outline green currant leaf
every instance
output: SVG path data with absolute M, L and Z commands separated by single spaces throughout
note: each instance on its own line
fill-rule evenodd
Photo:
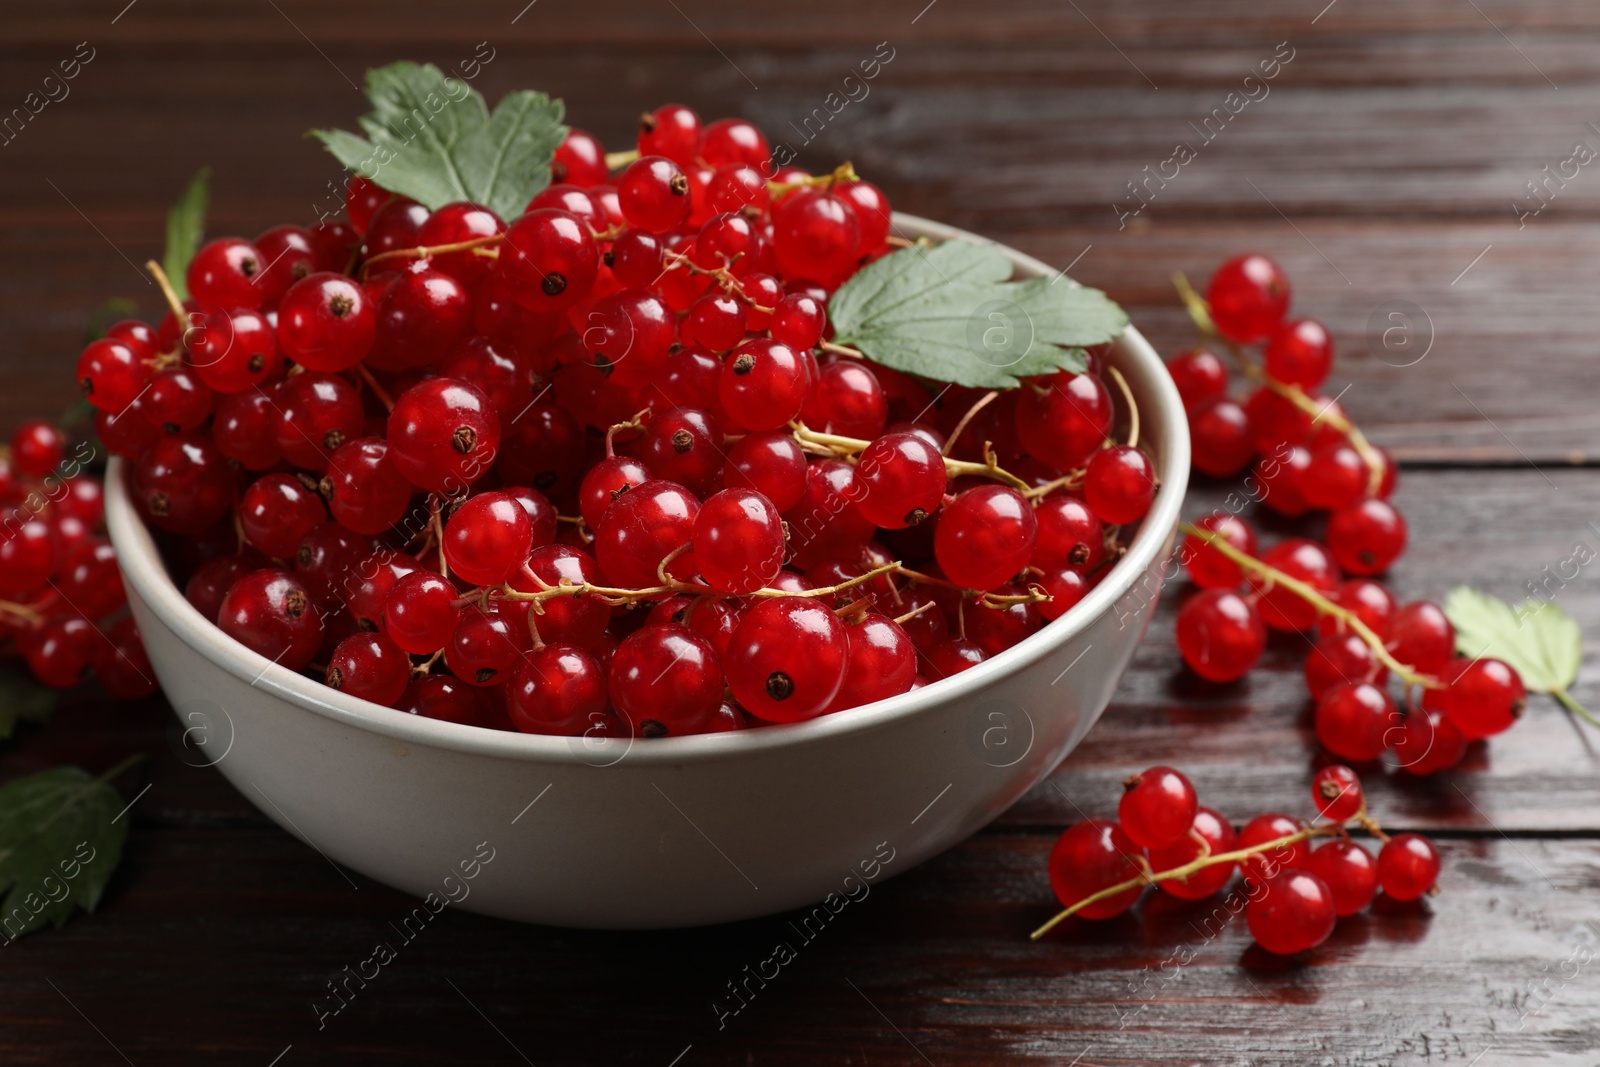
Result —
M 430 64 L 401 62 L 368 71 L 365 90 L 374 110 L 359 120 L 366 137 L 335 129 L 310 131 L 340 162 L 355 173 L 392 192 L 411 197 L 431 210 L 457 200 L 481 204 L 507 220 L 520 216 L 530 199 L 549 184 L 551 159 L 565 135 L 563 102 L 533 91 L 507 93 L 491 114 L 482 94 Z
M 188 267 L 198 249 L 203 232 L 205 216 L 208 204 L 210 168 L 202 168 L 191 180 L 182 196 L 169 212 L 166 225 L 165 248 L 162 264 L 163 269 L 180 300 L 186 300 L 189 296 L 186 286 L 186 275 Z
M 834 343 L 856 348 L 870 360 L 927 379 L 986 389 L 1016 387 L 1022 378 L 1052 373 L 1060 368 L 1079 373 L 1087 366 L 1082 347 L 1110 341 L 1127 327 L 1127 315 L 1101 291 L 1078 286 L 1062 276 L 1011 282 L 1012 266 L 996 245 L 954 239 L 931 249 L 917 245 L 875 260 L 842 285 L 829 302 L 829 318 L 835 332 Z
M 1581 660 L 1581 634 L 1575 621 L 1553 603 L 1532 599 L 1515 606 L 1465 586 L 1452 590 L 1442 608 L 1456 630 L 1456 650 L 1464 656 L 1499 658 L 1517 670 L 1528 691 L 1552 694 L 1565 691 L 1576 680 Z
M 105 778 L 96 779 L 77 767 L 59 767 L 15 780 L 0 788 L 0 892 L 6 893 L 0 904 L 0 929 L 12 941 L 49 923 L 60 928 L 77 908 L 93 912 L 121 857 L 128 824 L 119 818 L 124 806 L 121 797 Z
M 57 703 L 58 695 L 56 691 L 38 682 L 25 672 L 14 667 L 0 668 L 0 740 L 10 739 L 20 722 L 44 722 L 49 718 Z

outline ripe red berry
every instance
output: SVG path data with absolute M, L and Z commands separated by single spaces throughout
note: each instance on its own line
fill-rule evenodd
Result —
M 1305 861 L 1304 869 L 1322 880 L 1332 894 L 1335 913 L 1338 917 L 1353 915 L 1364 909 L 1375 896 L 1378 886 L 1378 864 L 1366 848 L 1350 840 L 1333 840 L 1315 849 Z
M 1327 544 L 1344 571 L 1359 575 L 1372 575 L 1384 572 L 1403 552 L 1407 539 L 1407 525 L 1402 515 L 1385 500 L 1367 499 L 1348 505 L 1334 512 L 1329 520 L 1326 534 Z
M 728 684 L 736 700 L 747 712 L 769 722 L 792 722 L 812 718 L 829 708 L 844 681 L 848 638 L 843 624 L 829 608 L 808 597 L 764 598 L 745 614 L 731 640 L 723 664 Z
M 773 242 L 778 264 L 786 278 L 827 282 L 841 278 L 849 272 L 857 257 L 861 233 L 854 206 L 850 200 L 821 189 L 807 188 L 796 191 L 775 208 L 773 215 Z
M 1309 849 L 1304 839 L 1253 854 L 1241 862 L 1241 868 L 1248 878 L 1260 883 L 1287 868 L 1300 867 Z M 1253 818 L 1238 834 L 1236 849 L 1246 849 L 1291 836 L 1303 829 L 1303 824 L 1299 821 L 1278 813 L 1266 813 Z
M 1190 432 L 1194 465 L 1201 473 L 1214 477 L 1230 477 L 1245 469 L 1256 455 L 1256 445 L 1249 416 L 1243 406 L 1223 396 L 1200 401 L 1190 414 Z M 1273 498 L 1269 493 L 1266 498 L 1270 505 Z
M 721 706 L 724 686 L 715 653 L 707 639 L 681 625 L 657 625 L 641 628 L 621 642 L 610 659 L 608 688 L 613 705 L 631 722 L 635 732 L 642 737 L 679 736 L 704 731 Z
M 382 533 L 399 522 L 406 512 L 415 490 L 391 459 L 388 441 L 375 437 L 364 437 L 345 442 L 329 459 L 327 470 L 321 482 L 321 489 L 328 500 L 333 517 L 344 526 L 357 533 L 371 535 Z
M 400 699 L 411 680 L 411 663 L 405 653 L 387 637 L 379 633 L 362 632 L 345 638 L 335 647 L 330 659 L 324 682 L 330 687 L 352 696 L 386 706 L 394 706 Z
M 207 387 L 221 393 L 238 393 L 278 376 L 283 368 L 275 327 L 267 315 L 256 311 L 240 310 L 231 312 L 215 312 L 205 315 L 199 328 L 191 330 L 186 340 L 190 367 Z
M 351 225 L 358 234 L 365 234 L 376 211 L 391 199 L 392 194 L 365 178 L 352 175 L 346 179 L 345 211 Z
M 1258 253 L 1233 258 L 1222 264 L 1213 276 L 1207 294 L 1212 318 L 1219 332 L 1237 343 L 1252 343 L 1266 338 L 1281 323 L 1289 305 L 1291 292 L 1287 278 L 1273 261 Z
M 589 295 L 594 285 L 599 265 L 599 249 L 587 224 L 571 212 L 553 208 L 539 208 L 511 223 L 501 248 L 499 269 L 510 283 L 513 298 L 523 307 L 536 312 L 555 312 L 569 308 Z
M 1323 594 L 1331 593 L 1340 581 L 1339 570 L 1330 553 L 1321 545 L 1308 539 L 1296 538 L 1279 542 L 1260 557 L 1264 563 L 1310 586 Z M 1310 629 L 1317 621 L 1317 610 L 1294 593 L 1281 586 L 1275 586 L 1262 576 L 1253 574 L 1249 578 L 1251 586 L 1259 593 L 1258 606 L 1263 620 L 1269 628 L 1287 631 L 1302 631 Z
M 617 184 L 618 201 L 623 215 L 630 226 L 652 233 L 666 233 L 686 221 L 691 207 L 689 179 L 676 163 L 664 156 L 643 156 L 627 167 Z
M 235 494 L 235 478 L 224 457 L 207 433 L 193 431 L 164 437 L 149 448 L 135 466 L 132 481 L 135 498 L 144 516 L 157 527 L 175 533 L 193 535 L 205 530 L 227 513 Z
M 428 655 L 443 649 L 454 633 L 462 610 L 454 604 L 459 595 L 453 584 L 433 571 L 417 570 L 402 576 L 389 592 L 385 602 L 383 617 L 384 632 L 403 650 L 414 655 Z
M 807 465 L 804 453 L 792 434 L 775 431 L 745 434 L 729 451 L 722 475 L 724 484 L 729 488 L 747 488 L 763 493 L 781 513 L 786 513 L 800 503 L 806 492 L 807 480 Z
M 65 435 L 56 426 L 41 420 L 28 420 L 21 424 L 10 440 L 10 460 L 20 474 L 33 479 L 43 479 L 52 474 L 61 463 L 66 449 Z
M 1366 579 L 1346 580 L 1337 587 L 1331 599 L 1340 606 L 1353 613 L 1381 639 L 1387 639 L 1398 607 L 1391 593 L 1381 583 Z M 1346 629 L 1344 621 L 1330 614 L 1319 621 L 1319 633 L 1325 636 Z
M 1324 326 L 1314 320 L 1303 319 L 1285 323 L 1272 334 L 1265 351 L 1264 364 L 1268 376 L 1279 382 L 1298 386 L 1309 392 L 1316 390 L 1326 378 L 1333 364 L 1334 352 L 1332 340 Z
M 561 145 L 555 150 L 552 166 L 552 177 L 554 182 L 568 182 L 583 187 L 605 183 L 610 175 L 605 162 L 605 151 L 600 141 L 588 132 L 571 127 Z
M 309 370 L 330 373 L 342 372 L 361 362 L 372 348 L 377 332 L 376 307 L 365 289 L 350 278 L 335 273 L 316 273 L 297 281 L 283 296 L 278 307 L 277 338 L 283 354 Z
M 1246 675 L 1259 660 L 1265 648 L 1267 636 L 1266 629 L 1254 605 L 1230 589 L 1211 589 L 1203 591 L 1185 601 L 1179 611 L 1176 627 L 1176 639 L 1182 659 L 1196 673 L 1209 681 L 1220 683 L 1232 682 Z
M 500 447 L 501 429 L 498 416 L 484 394 L 468 382 L 447 378 L 430 378 L 411 387 L 397 399 L 388 421 L 389 456 L 403 475 L 420 488 L 448 494 L 457 494 L 487 473 Z
M 1187 777 L 1170 767 L 1156 766 L 1123 781 L 1124 792 L 1119 802 L 1118 820 L 1124 831 L 1136 845 L 1151 849 L 1168 847 L 1176 843 L 1187 834 L 1197 810 L 1196 792 Z
M 1105 889 L 1139 877 L 1141 871 L 1137 863 L 1143 852 L 1113 820 L 1085 819 L 1068 828 L 1057 840 L 1051 850 L 1048 866 L 1052 890 L 1063 907 L 1069 907 Z M 1111 918 L 1128 910 L 1139 898 L 1142 887 L 1136 886 L 1082 908 L 1075 914 L 1088 919 Z
M 989 590 L 1004 583 L 1026 566 L 1033 550 L 1037 532 L 1037 524 L 1032 508 L 1018 492 L 1005 486 L 985 485 L 966 490 L 944 507 L 935 534 L 935 555 L 946 577 L 957 584 L 972 589 Z
M 511 720 L 518 730 L 527 733 L 573 736 L 583 734 L 606 709 L 606 678 L 604 666 L 583 648 L 558 643 L 537 647 L 520 663 L 514 681 L 507 686 L 507 709 Z
M 937 511 L 946 490 L 947 480 L 944 458 L 937 449 L 921 437 L 910 433 L 891 433 L 877 438 L 859 455 L 856 467 L 857 480 L 865 491 L 855 503 L 861 514 L 882 529 L 898 529 L 918 525 Z
M 1243 569 L 1209 544 L 1194 535 L 1186 535 L 1181 551 L 1181 557 L 1192 581 L 1202 589 L 1236 589 L 1244 579 Z M 1254 530 L 1247 521 L 1233 514 L 1216 512 L 1199 520 L 1196 525 L 1210 533 L 1221 536 L 1230 546 L 1248 555 L 1256 555 L 1257 540 Z
M 1444 670 L 1447 687 L 1442 694 L 1441 709 L 1452 724 L 1470 741 L 1488 737 L 1510 728 L 1523 713 L 1526 705 L 1526 691 L 1518 671 L 1499 659 L 1480 658 L 1469 661 L 1457 660 Z
M 804 351 L 815 347 L 821 338 L 826 326 L 826 311 L 824 302 L 807 292 L 788 292 L 775 304 L 769 327 L 772 338 L 797 350 Z
M 186 282 L 193 299 L 203 306 L 217 308 L 258 310 L 265 306 L 267 292 L 257 283 L 267 263 L 252 244 L 240 238 L 220 238 L 207 243 L 196 252 L 187 269 Z
M 647 482 L 619 496 L 605 513 L 596 531 L 595 550 L 601 568 L 612 581 L 628 588 L 649 588 L 659 584 L 658 568 L 669 553 L 690 544 L 700 509 L 700 502 L 683 486 L 659 479 Z M 669 566 L 668 573 L 676 577 L 690 577 L 694 572 L 693 553 L 682 553 Z
M 321 496 L 290 474 L 269 474 L 255 481 L 244 493 L 238 508 L 240 527 L 246 539 L 268 557 L 290 560 L 294 559 L 303 538 L 327 517 Z
M 1335 764 L 1322 768 L 1313 777 L 1311 785 L 1311 795 L 1320 815 L 1330 821 L 1343 822 L 1353 818 L 1363 810 L 1365 802 L 1359 777 L 1349 767 Z
M 1386 637 L 1386 645 L 1397 660 L 1423 674 L 1438 675 L 1449 663 L 1454 653 L 1456 636 L 1453 626 L 1438 605 L 1425 601 L 1415 601 L 1403 605 L 1395 612 Z
M 1203 849 L 1193 836 L 1197 835 L 1205 841 L 1207 854 L 1214 855 L 1235 850 L 1236 834 L 1231 824 L 1216 811 L 1203 807 L 1197 807 L 1189 831 L 1169 846 L 1150 849 L 1149 856 L 1152 871 L 1159 872 L 1172 870 L 1185 865 L 1200 857 Z M 1167 879 L 1157 883 L 1162 890 L 1175 897 L 1186 900 L 1199 900 L 1218 892 L 1232 877 L 1238 866 L 1233 863 L 1217 863 L 1203 867 L 1186 877 Z
M 836 711 L 865 705 L 910 691 L 917 674 L 917 650 L 904 629 L 892 619 L 874 612 L 869 612 L 847 627 L 847 661 L 844 681 L 828 711 Z
M 419 247 L 430 247 L 457 244 L 503 233 L 507 225 L 494 212 L 481 205 L 462 201 L 443 205 L 432 213 L 418 231 Z M 475 288 L 491 269 L 492 261 L 468 249 L 431 256 L 432 269 L 451 275 L 463 285 Z M 502 242 L 502 257 L 506 253 Z
M 145 387 L 151 371 L 143 361 L 151 357 L 149 353 L 116 338 L 108 336 L 90 343 L 80 355 L 76 373 L 83 394 L 95 408 L 103 412 L 119 412 L 135 399 Z
M 225 596 L 220 607 L 217 624 L 221 630 L 253 651 L 293 671 L 298 671 L 312 661 L 321 645 L 323 630 L 322 617 L 299 578 L 288 571 L 270 568 L 256 571 L 238 580 Z
M 1415 900 L 1426 894 L 1436 883 L 1441 864 L 1438 852 L 1428 839 L 1413 833 L 1402 833 L 1391 838 L 1380 851 L 1377 863 L 1379 881 L 1385 894 L 1396 900 L 1405 901 Z
M 742 428 L 756 432 L 777 430 L 798 416 L 806 397 L 809 385 L 806 365 L 799 352 L 776 340 L 758 338 L 744 342 L 729 355 L 723 364 L 719 384 L 719 397 L 723 407 Z
M 1426 699 L 1423 707 L 1408 713 L 1401 729 L 1389 731 L 1388 737 L 1401 769 L 1415 775 L 1428 775 L 1455 766 L 1463 757 L 1468 741 L 1438 708 L 1428 707 Z
M 610 620 L 610 607 L 598 597 L 580 594 L 553 597 L 542 601 L 533 611 L 523 607 L 519 612 L 516 602 L 508 602 L 502 609 L 518 618 L 525 617 L 543 642 L 553 645 L 568 644 L 587 649 L 596 648 Z M 510 583 L 517 591 L 527 593 L 562 585 L 575 586 L 606 584 L 606 579 L 594 558 L 582 550 L 563 544 L 552 544 L 532 550 L 525 571 L 513 576 Z
M 1288 868 L 1267 879 L 1264 892 L 1246 903 L 1246 920 L 1253 937 L 1262 948 L 1277 955 L 1290 955 L 1310 949 L 1326 940 L 1333 930 L 1337 917 L 1333 893 L 1321 878 L 1303 869 Z
M 665 303 L 653 293 L 640 289 L 622 289 L 601 299 L 587 315 L 581 337 L 583 347 L 590 353 L 593 364 L 619 386 L 643 385 L 654 380 L 660 374 L 677 339 L 674 316 Z
M 700 150 L 701 124 L 699 116 L 691 109 L 680 104 L 667 104 L 641 115 L 636 147 L 641 156 L 664 156 L 685 169 L 693 165 Z
M 1073 374 L 1063 371 L 1049 377 L 1024 382 L 1018 399 L 1016 428 L 1020 441 L 1029 454 L 1060 470 L 1071 470 L 1085 463 L 1101 446 L 1111 428 L 1113 413 L 1110 397 L 1101 381 L 1092 374 Z
M 417 261 L 393 277 L 382 291 L 375 313 L 376 335 L 367 363 L 373 368 L 393 372 L 412 370 L 439 361 L 465 339 L 472 330 L 473 314 L 471 298 L 463 284 L 451 275 L 429 268 L 425 262 Z
M 1084 479 L 1083 494 L 1091 509 L 1107 524 L 1119 525 L 1136 522 L 1148 512 L 1155 495 L 1156 482 L 1153 462 L 1142 450 L 1125 446 L 1115 446 L 1098 452 L 1090 459 Z
M 785 548 L 785 536 L 779 512 L 767 498 L 752 490 L 727 489 L 710 496 L 700 509 L 693 529 L 693 550 L 701 576 L 714 588 L 733 594 L 747 594 L 764 587 L 776 577 L 782 566 Z
M 1337 756 L 1357 762 L 1376 759 L 1385 749 L 1387 731 L 1400 722 L 1393 703 L 1385 691 L 1368 682 L 1342 683 L 1324 692 L 1318 699 L 1315 714 L 1315 730 L 1322 745 Z
M 442 544 L 445 560 L 452 572 L 464 580 L 478 586 L 499 586 L 522 568 L 532 547 L 533 521 L 516 498 L 503 491 L 476 494 L 463 503 L 451 516 L 445 528 Z
M 879 380 L 867 366 L 853 360 L 843 359 L 821 366 L 819 375 L 812 385 L 801 411 L 801 420 L 811 429 L 850 437 L 873 439 L 882 433 L 887 421 L 887 400 Z
M 706 125 L 703 131 L 700 153 L 702 159 L 714 168 L 734 164 L 745 164 L 765 173 L 770 172 L 770 155 L 767 139 L 759 128 L 746 120 L 734 118 L 723 118 Z
M 722 432 L 714 418 L 705 411 L 688 408 L 678 408 L 657 415 L 651 419 L 638 446 L 640 457 L 656 477 L 681 484 L 697 495 L 704 496 L 715 491 L 726 454 L 722 447 Z
M 1216 354 L 1204 348 L 1197 348 L 1180 353 L 1168 360 L 1166 365 L 1186 410 L 1191 412 L 1204 401 L 1226 395 L 1229 377 L 1226 366 Z

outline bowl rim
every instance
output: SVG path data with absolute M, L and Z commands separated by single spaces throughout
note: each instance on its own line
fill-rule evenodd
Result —
M 250 685 L 335 722 L 401 742 L 514 761 L 584 767 L 608 767 L 622 761 L 654 766 L 709 762 L 821 742 L 884 728 L 937 706 L 975 697 L 997 680 L 1041 660 L 1076 637 L 1128 593 L 1155 560 L 1175 528 L 1188 480 L 1190 455 L 1186 418 L 1177 390 L 1155 350 L 1130 323 L 1118 343 L 1135 368 L 1153 402 L 1142 414 L 1146 426 L 1163 428 L 1158 495 L 1128 550 L 1101 582 L 1065 614 L 1015 646 L 955 676 L 879 702 L 799 722 L 722 733 L 660 738 L 636 746 L 632 740 L 528 734 L 462 725 L 407 714 L 342 693 L 260 655 L 227 636 L 193 607 L 173 582 L 127 492 L 122 459 L 112 458 L 106 476 L 106 523 L 125 579 L 157 618 L 198 655 Z M 897 211 L 893 216 L 897 232 L 997 245 L 1020 272 L 1031 277 L 1058 273 L 1042 261 L 985 237 Z

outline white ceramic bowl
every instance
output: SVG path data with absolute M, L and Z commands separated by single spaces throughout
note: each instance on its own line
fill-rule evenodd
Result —
M 499 917 L 576 927 L 657 928 L 724 922 L 854 896 L 954 845 L 995 818 L 1052 770 L 1102 714 L 1146 626 L 1162 583 L 1190 463 L 1181 401 L 1155 351 L 1130 327 L 1111 353 L 1141 406 L 1143 443 L 1155 457 L 1162 488 L 1127 554 L 1084 600 L 1038 634 L 956 677 L 883 702 L 801 723 L 725 734 L 634 741 L 555 738 L 485 730 L 406 715 L 334 691 L 238 645 L 201 616 L 172 583 L 123 486 L 119 463 L 108 476 L 108 520 L 135 617 L 159 679 L 179 718 L 177 735 L 187 758 L 213 763 L 254 805 L 331 860 L 400 889 Z M 908 216 L 896 216 L 900 233 L 983 240 L 965 232 Z M 1046 264 L 1007 249 L 1021 276 L 1055 274 Z

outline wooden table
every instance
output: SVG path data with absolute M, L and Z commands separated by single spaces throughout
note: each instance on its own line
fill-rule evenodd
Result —
M 1065 0 L 734 3 L 729 0 L 424 4 L 78 0 L 10 7 L 0 39 L 0 110 L 15 106 L 85 40 L 95 55 L 59 100 L 0 149 L 0 422 L 63 409 L 84 320 L 109 296 L 127 295 L 152 315 L 159 301 L 133 265 L 159 250 L 164 209 L 199 164 L 215 167 L 214 234 L 310 218 L 336 168 L 299 134 L 311 126 L 353 123 L 362 69 L 402 56 L 453 64 L 492 48 L 477 84 L 490 95 L 533 84 L 565 97 L 573 120 L 623 148 L 640 107 L 678 98 L 708 114 L 743 113 L 776 132 L 800 125 L 881 42 L 894 53 L 863 98 L 831 117 L 801 158 L 820 169 L 848 157 L 902 208 L 1004 239 L 1110 291 L 1164 353 L 1191 339 L 1167 279 L 1177 269 L 1201 279 L 1227 254 L 1261 249 L 1286 266 L 1301 310 L 1328 322 L 1339 340 L 1342 402 L 1405 466 L 1399 494 L 1416 546 L 1391 578 L 1402 597 L 1439 597 L 1460 581 L 1512 598 L 1583 545 L 1599 547 L 1594 297 L 1600 170 L 1573 166 L 1534 200 L 1525 185 L 1562 166 L 1579 140 L 1600 148 L 1600 9 L 1590 0 Z M 0 778 L 68 760 L 100 770 L 132 751 L 149 751 L 126 859 L 100 912 L 6 948 L 0 956 L 0 1064 L 694 1064 L 1595 1063 L 1600 1017 L 1600 819 L 1595 742 L 1547 700 L 1453 774 L 1415 782 L 1389 771 L 1367 778 L 1376 813 L 1387 825 L 1428 830 L 1446 853 L 1440 897 L 1347 920 L 1308 960 L 1285 964 L 1252 951 L 1241 921 L 1208 927 L 1209 909 L 1151 900 L 1139 914 L 1029 944 L 1026 933 L 1052 910 L 1043 865 L 1055 833 L 1081 813 L 1109 814 L 1122 775 L 1161 760 L 1190 770 L 1205 799 L 1240 821 L 1263 809 L 1302 810 L 1314 749 L 1294 638 L 1274 641 L 1264 669 L 1234 688 L 1202 687 L 1180 669 L 1169 598 L 1103 722 L 1059 770 L 990 828 L 850 910 L 721 1030 L 710 1005 L 785 932 L 784 917 L 671 934 L 600 934 L 517 926 L 451 911 L 320 1033 L 311 1006 L 329 976 L 365 955 L 414 901 L 358 877 L 355 890 L 315 852 L 271 824 L 214 772 L 184 765 L 171 752 L 164 706 L 109 707 L 86 695 L 0 751 Z M 1195 128 L 1276 54 L 1277 75 L 1207 142 Z M 1600 633 L 1600 595 L 1587 569 L 1557 595 L 1591 634 Z M 1421 362 L 1381 344 L 1391 300 L 1409 303 Z M 1197 150 L 1134 216 L 1129 184 L 1160 172 L 1180 140 Z M 1192 511 L 1214 505 L 1232 486 L 1197 486 Z M 1576 693 L 1600 703 L 1593 670 Z

